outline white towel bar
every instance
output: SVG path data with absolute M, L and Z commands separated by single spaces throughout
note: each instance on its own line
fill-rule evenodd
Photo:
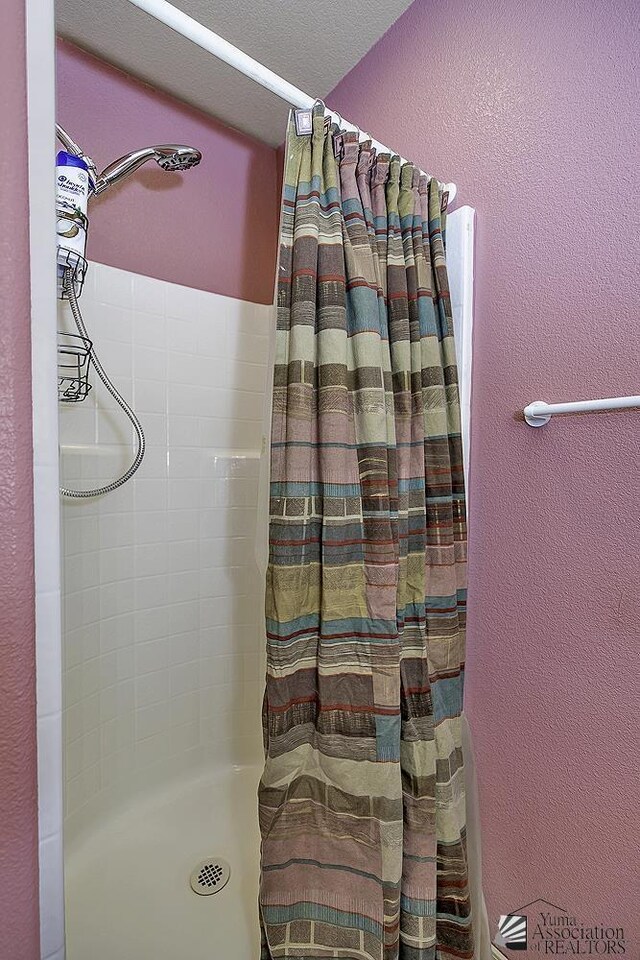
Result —
M 547 424 L 553 415 L 623 409 L 640 408 L 640 396 L 627 396 L 629 397 L 606 398 L 600 399 L 550 404 L 543 401 L 535 401 L 526 406 L 523 411 L 526 422 L 533 427 L 539 427 Z

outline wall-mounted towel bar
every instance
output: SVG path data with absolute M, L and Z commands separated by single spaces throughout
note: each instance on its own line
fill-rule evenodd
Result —
M 539 427 L 547 424 L 553 415 L 590 412 L 636 408 L 640 408 L 640 396 L 629 396 L 625 397 L 608 398 L 580 401 L 549 404 L 544 401 L 535 401 L 526 406 L 523 411 L 525 420 L 531 427 Z

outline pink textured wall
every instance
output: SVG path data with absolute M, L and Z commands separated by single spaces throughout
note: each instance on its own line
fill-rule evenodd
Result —
M 272 303 L 279 200 L 275 150 L 240 133 L 125 74 L 64 41 L 59 41 L 57 62 L 58 121 L 102 168 L 123 154 L 152 144 L 177 142 L 195 146 L 204 154 L 200 165 L 182 174 L 163 173 L 152 161 L 90 203 L 89 257 L 100 262 L 181 284 L 257 302 Z M 215 91 L 211 91 L 212 107 L 215 112 Z
M 0 87 L 2 91 L 2 124 L 4 140 L 13 149 L 0 151 L 0 205 L 3 225 L 0 238 L 0 490 L 0 960 L 35 960 L 39 956 L 35 702 L 35 684 L 31 405 L 29 240 L 28 217 L 25 36 L 23 0 L 8 0 L 3 5 L 3 23 L 0 32 Z
M 476 742 L 483 814 L 486 890 L 493 936 L 498 915 L 542 896 L 586 921 L 623 925 L 629 939 L 626 956 L 640 957 L 640 914 L 637 901 L 638 811 L 638 689 L 640 413 L 628 412 L 572 417 L 535 431 L 514 419 L 513 414 L 531 399 L 563 400 L 639 393 L 640 315 L 637 257 L 638 217 L 637 158 L 638 8 L 634 0 L 531 0 L 526 5 L 508 0 L 418 0 L 327 99 L 329 105 L 439 176 L 457 181 L 461 201 L 477 208 L 477 239 L 467 706 Z

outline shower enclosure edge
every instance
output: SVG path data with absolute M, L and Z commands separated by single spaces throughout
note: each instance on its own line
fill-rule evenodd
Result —
M 54 0 L 26 0 L 27 104 L 29 188 L 34 506 L 34 567 L 36 602 L 36 646 L 40 943 L 41 960 L 65 960 L 62 820 L 63 816 L 62 788 L 63 780 L 62 731 L 61 555 L 60 544 L 56 329 L 57 325 L 56 300 L 55 185 L 52 162 L 55 152 L 55 27 Z

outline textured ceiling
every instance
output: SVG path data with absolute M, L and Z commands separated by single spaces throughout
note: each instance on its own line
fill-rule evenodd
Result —
M 288 108 L 283 101 L 124 0 L 57 0 L 57 33 L 154 86 L 274 146 L 282 142 Z M 287 3 L 269 0 L 179 0 L 175 5 L 310 95 L 324 97 L 362 57 L 410 4 L 410 0 L 301 0 Z

